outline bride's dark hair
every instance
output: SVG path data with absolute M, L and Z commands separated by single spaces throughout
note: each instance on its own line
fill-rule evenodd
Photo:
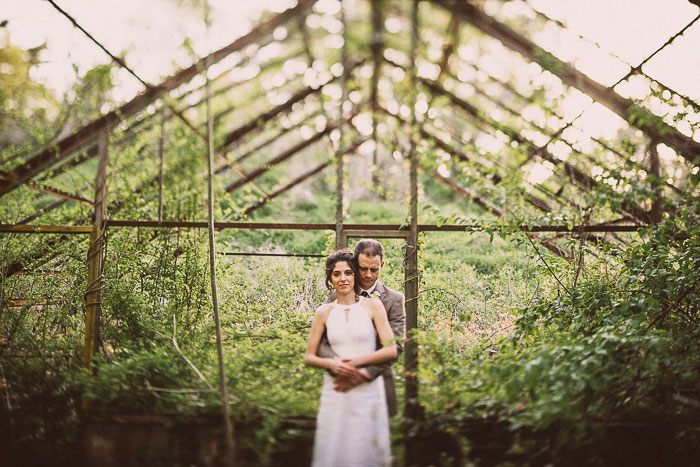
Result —
M 344 261 L 348 263 L 353 272 L 354 280 L 354 291 L 359 294 L 360 290 L 359 277 L 359 273 L 357 264 L 355 258 L 348 248 L 344 249 L 341 249 L 333 253 L 326 259 L 325 268 L 325 285 L 329 290 L 333 290 L 332 280 L 331 282 L 332 273 L 336 263 Z

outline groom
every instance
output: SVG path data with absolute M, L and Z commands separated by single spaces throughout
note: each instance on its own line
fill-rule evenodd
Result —
M 365 296 L 378 297 L 386 309 L 390 326 L 395 336 L 399 356 L 402 350 L 402 342 L 405 332 L 405 300 L 403 294 L 385 286 L 378 278 L 384 263 L 384 248 L 377 240 L 365 239 L 358 242 L 355 247 L 354 255 L 357 260 L 360 277 L 361 295 Z M 383 377 L 389 416 L 397 414 L 397 403 L 393 370 L 392 365 L 396 360 L 381 364 L 362 367 L 350 377 L 335 376 L 335 387 L 337 391 L 345 392 L 365 382 L 374 380 L 378 376 Z M 318 356 L 326 358 L 334 358 L 338 356 L 332 349 L 324 332 L 318 350 Z M 377 348 L 382 347 L 377 337 Z M 330 296 L 329 301 L 335 299 L 335 296 Z

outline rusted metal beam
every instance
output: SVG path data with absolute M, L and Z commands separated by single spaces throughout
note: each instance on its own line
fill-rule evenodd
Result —
M 273 257 L 298 257 L 321 258 L 325 258 L 329 255 L 321 254 L 315 254 L 293 253 L 272 253 L 250 252 L 225 252 L 220 254 L 228 256 L 250 256 Z
M 322 112 L 318 111 L 313 113 L 297 124 L 289 127 L 290 128 L 284 128 L 273 136 L 265 140 L 258 144 L 253 148 L 240 155 L 230 162 L 226 158 L 226 164 L 221 165 L 216 169 L 215 174 L 218 174 L 232 167 L 228 164 L 239 164 L 257 152 L 271 144 L 277 141 L 288 133 L 299 128 L 307 123 L 311 119 L 321 114 Z
M 491 120 L 481 114 L 477 108 L 457 96 L 453 93 L 443 88 L 440 84 L 430 80 L 425 79 L 421 79 L 421 82 L 432 91 L 448 97 L 453 104 L 462 109 L 473 118 L 483 122 L 495 129 L 502 131 L 510 140 L 526 146 L 530 154 L 538 156 L 556 166 L 561 166 L 565 175 L 578 186 L 587 191 L 599 187 L 598 182 L 592 177 L 586 174 L 568 162 L 555 158 L 546 148 L 538 146 L 525 138 L 516 131 L 506 126 Z M 624 202 L 622 207 L 626 211 L 630 213 L 640 221 L 645 223 L 649 223 L 649 215 L 646 210 L 630 202 Z
M 0 232 L 9 233 L 33 233 L 56 234 L 89 234 L 93 231 L 93 226 L 66 226 L 44 225 L 5 224 L 0 224 Z
M 499 183 L 502 179 L 497 173 L 491 173 L 486 171 L 482 164 L 470 160 L 468 156 L 463 153 L 444 141 L 421 126 L 419 130 L 422 137 L 433 142 L 437 147 L 443 150 L 452 157 L 464 162 L 469 162 L 477 166 L 476 168 L 480 175 L 494 185 Z M 547 212 L 551 211 L 551 206 L 546 201 L 524 191 L 520 190 L 520 194 L 532 205 L 543 212 Z M 392 117 L 404 125 L 407 124 L 401 117 L 390 112 L 386 108 L 380 107 L 383 112 Z
M 93 229 L 90 235 L 90 243 L 87 258 L 88 273 L 87 288 L 85 295 L 85 334 L 83 358 L 83 366 L 90 371 L 93 372 L 93 359 L 98 347 L 100 338 L 99 333 L 99 326 L 101 311 L 103 261 L 103 250 L 104 236 L 103 223 L 106 213 L 106 169 L 108 162 L 107 134 L 103 131 L 99 136 L 98 143 L 99 162 L 95 180 L 94 222 Z M 83 406 L 87 409 L 87 404 L 83 400 Z
M 32 299 L 20 298 L 11 298 L 2 304 L 10 308 L 17 308 L 27 306 L 32 307 L 30 308 L 37 307 L 62 305 L 68 302 L 64 299 L 45 300 L 37 301 L 32 301 Z
M 242 222 L 215 222 L 215 227 L 217 230 L 234 228 L 235 229 L 259 229 L 263 230 L 267 229 L 276 230 L 335 230 L 335 224 L 310 223 L 264 223 Z M 155 228 L 206 228 L 208 223 L 197 221 L 165 221 L 161 222 L 155 221 L 131 220 L 118 220 L 110 219 L 106 221 L 107 228 L 122 227 Z
M 583 225 L 530 225 L 524 224 L 517 226 L 519 230 L 535 232 L 557 232 L 561 233 L 594 232 L 636 232 L 645 227 L 638 225 L 621 225 L 614 223 Z M 267 223 L 245 222 L 215 222 L 216 230 L 227 229 L 295 230 L 322 230 L 335 231 L 335 223 Z M 207 222 L 189 221 L 155 221 L 106 219 L 104 223 L 106 228 L 207 228 Z M 7 233 L 88 234 L 92 232 L 93 226 L 63 226 L 0 224 L 0 232 Z M 485 226 L 481 224 L 459 225 L 443 225 L 419 224 L 419 232 L 459 232 L 484 230 Z M 345 224 L 345 229 L 366 230 L 402 230 L 407 231 L 407 226 L 400 224 Z M 503 228 L 499 226 L 487 226 L 497 231 Z
M 378 84 L 380 77 L 381 67 L 383 60 L 382 49 L 384 44 L 383 37 L 383 6 L 384 0 L 374 0 L 371 4 L 372 32 L 370 42 L 370 48 L 372 53 L 373 67 L 373 72 L 370 84 L 370 100 L 373 111 L 377 110 L 378 96 Z
M 17 222 L 17 224 L 27 224 L 38 218 L 43 214 L 52 210 L 66 203 L 68 200 L 64 198 L 64 199 L 57 200 L 44 206 L 29 216 Z M 87 186 L 82 187 L 87 189 Z
M 633 65 L 619 56 L 613 53 L 608 53 L 613 57 L 623 64 L 630 68 L 627 74 L 616 81 L 611 87 L 615 87 L 618 84 L 634 74 L 640 75 L 657 84 L 662 90 L 666 90 L 683 99 L 683 105 L 690 105 L 696 112 L 700 112 L 700 105 L 687 96 L 661 82 L 642 71 L 642 66 L 667 46 L 671 44 L 676 38 L 684 34 L 686 30 L 692 26 L 700 18 L 700 14 L 690 22 L 675 34 L 669 37 L 666 42 L 658 47 L 657 49 L 636 65 Z M 545 21 L 554 23 L 563 29 L 570 30 L 571 28 L 561 21 L 551 17 L 534 7 L 530 2 L 526 2 L 531 9 L 538 16 L 544 19 Z M 601 48 L 598 43 L 578 33 L 579 38 L 596 47 Z M 699 0 L 688 0 L 693 3 L 700 5 Z
M 563 62 L 528 39 L 485 13 L 479 8 L 468 2 L 453 0 L 430 0 L 434 3 L 443 7 L 450 13 L 469 23 L 498 40 L 504 45 L 519 53 L 529 60 L 538 64 L 558 77 L 565 83 L 580 90 L 618 115 L 622 118 L 654 139 L 671 147 L 693 164 L 700 164 L 700 144 L 682 134 L 646 109 L 621 96 L 611 89 L 595 81 L 569 64 Z
M 235 447 L 234 428 L 230 416 L 230 402 L 228 398 L 228 391 L 225 370 L 223 344 L 220 315 L 216 269 L 216 248 L 214 222 L 214 206 L 215 202 L 213 185 L 215 149 L 214 144 L 214 128 L 212 106 L 212 95 L 210 82 L 208 78 L 207 73 L 211 64 L 207 62 L 204 70 L 206 82 L 206 115 L 207 119 L 206 132 L 207 154 L 207 189 L 208 233 L 209 272 L 212 307 L 215 329 L 220 397 L 222 405 L 225 431 L 225 443 L 226 447 L 222 464 L 233 467 L 235 463 Z M 208 12 L 204 21 L 209 29 Z
M 467 188 L 462 187 L 451 179 L 442 175 L 436 170 L 426 168 L 423 164 L 419 164 L 419 166 L 425 173 L 429 174 L 434 178 L 440 181 L 444 184 L 448 186 L 454 191 L 463 197 L 471 201 L 479 206 L 483 209 L 499 217 L 503 215 L 502 209 L 488 200 L 481 197 L 478 194 Z
M 435 178 L 448 186 L 459 195 L 473 202 L 489 212 L 499 217 L 503 217 L 503 212 L 500 208 L 489 201 L 480 197 L 475 193 L 467 188 L 462 187 L 452 180 L 439 174 L 437 171 L 427 169 L 421 165 L 422 170 L 428 172 Z M 551 239 L 539 239 L 532 232 L 525 231 L 526 235 L 541 242 L 548 249 L 558 255 L 566 259 L 571 258 L 571 252 L 553 242 Z
M 298 27 L 301 33 L 302 38 L 303 52 L 306 55 L 308 67 L 313 69 L 313 64 L 315 60 L 313 52 L 311 48 L 311 43 L 312 41 L 308 29 L 306 25 L 306 18 L 299 16 L 297 20 Z
M 101 232 L 103 222 L 106 217 L 107 207 L 106 201 L 107 195 L 106 172 L 109 157 L 107 135 L 106 133 L 102 133 L 99 138 L 98 145 L 98 153 L 100 158 L 98 164 L 95 186 L 94 217 L 94 224 Z
M 337 79 L 337 77 L 333 77 L 326 82 L 316 88 L 310 87 L 303 89 L 298 92 L 285 102 L 264 113 L 257 116 L 249 121 L 245 124 L 229 133 L 220 147 L 225 150 L 231 147 L 237 140 L 254 130 L 262 126 L 270 120 L 285 111 L 290 109 L 294 104 L 303 100 L 307 97 L 320 91 L 323 87 Z M 361 62 L 354 62 L 349 68 L 348 72 L 353 69 L 361 63 Z
M 212 64 L 216 63 L 233 52 L 251 44 L 255 42 L 291 18 L 306 11 L 316 0 L 299 0 L 296 6 L 273 17 L 259 26 L 249 33 L 226 46 L 216 51 L 187 68 L 171 76 L 156 86 L 150 87 L 130 101 L 119 108 L 90 123 L 74 133 L 52 145 L 28 161 L 8 173 L 10 179 L 0 183 L 0 197 L 29 180 L 45 169 L 67 157 L 70 153 L 92 142 L 100 132 L 111 129 L 125 118 L 142 110 L 150 103 L 188 81 L 198 74 L 206 63 Z
M 329 133 L 336 126 L 331 124 L 327 126 L 325 130 L 317 133 L 310 138 L 301 142 L 290 148 L 255 170 L 246 175 L 248 176 L 243 178 L 243 177 L 228 185 L 225 189 L 227 192 L 231 192 L 245 184 L 255 179 L 269 170 L 274 166 L 288 159 L 300 151 L 318 141 L 325 135 Z
M 25 185 L 32 189 L 38 190 L 51 195 L 56 196 L 65 200 L 74 201 L 90 205 L 94 204 L 89 200 L 76 194 L 68 193 L 58 189 L 34 182 L 29 182 Z
M 482 96 L 517 118 L 521 118 L 533 128 L 534 128 L 550 137 L 551 141 L 558 139 L 568 145 L 574 154 L 582 155 L 594 164 L 603 165 L 602 161 L 598 160 L 591 156 L 576 149 L 571 142 L 561 137 L 561 130 L 555 132 L 545 127 L 541 127 L 535 123 L 523 118 L 521 113 L 483 91 L 478 85 L 471 84 L 476 93 Z M 599 138 L 589 137 L 606 150 L 611 152 L 617 156 L 625 162 L 630 164 L 639 169 L 645 169 L 641 165 L 603 141 Z M 498 83 L 510 92 L 528 102 L 533 101 L 521 95 L 505 83 L 499 81 L 489 76 L 489 78 Z M 678 188 L 664 179 L 663 184 L 678 194 L 683 194 L 683 191 Z M 556 111 L 550 109 L 551 113 L 560 120 L 564 122 L 564 118 L 558 115 Z M 475 69 L 479 70 L 479 68 L 473 65 Z
M 448 27 L 448 33 L 449 39 L 442 51 L 442 56 L 440 64 L 440 69 L 436 81 L 441 82 L 442 79 L 449 67 L 449 60 L 453 53 L 459 40 L 459 29 L 460 23 L 458 19 L 454 16 L 450 18 L 450 23 Z
M 238 217 L 243 218 L 247 216 L 270 201 L 314 175 L 318 173 L 331 164 L 333 160 L 328 160 L 296 178 L 289 183 L 271 193 L 266 197 L 249 207 Z
M 644 169 L 641 164 L 633 160 L 619 150 L 614 148 L 600 138 L 589 136 L 595 143 L 619 157 L 623 162 L 628 163 L 639 169 Z M 522 101 L 530 103 L 536 103 L 532 97 L 524 96 L 509 83 L 501 80 L 487 73 L 488 79 L 498 84 L 514 96 Z M 513 109 L 489 95 L 477 86 L 473 85 L 475 91 L 500 107 L 512 114 L 521 117 L 523 116 L 517 110 Z M 676 193 L 681 195 L 685 192 L 666 180 L 664 182 L 667 187 Z M 559 115 L 554 109 L 548 109 L 552 114 L 561 121 L 565 120 L 563 116 Z M 479 67 L 474 62 L 467 63 L 478 71 L 486 72 Z M 538 126 L 531 122 L 524 119 L 528 124 L 532 125 L 540 131 L 546 131 Z M 547 130 L 546 134 L 552 138 L 556 133 L 552 133 L 551 130 Z M 571 146 L 569 142 L 561 138 L 560 139 Z M 454 79 L 459 79 L 451 76 Z M 670 92 L 675 92 L 671 89 Z M 600 161 L 595 162 L 600 164 Z M 580 153 L 580 151 L 575 152 Z
M 246 209 L 240 218 L 247 216 L 255 210 L 261 207 L 270 201 L 323 170 L 323 169 L 332 164 L 334 159 L 330 159 L 297 177 L 288 183 L 271 193 L 265 198 Z M 353 152 L 364 142 L 368 140 L 367 136 L 355 140 L 350 147 L 344 150 L 342 156 Z

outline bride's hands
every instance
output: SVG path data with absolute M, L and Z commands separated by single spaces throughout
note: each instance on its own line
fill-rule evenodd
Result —
M 346 359 L 348 358 L 342 360 L 342 361 L 347 364 L 354 368 L 357 368 L 358 365 L 354 359 Z
M 348 360 L 343 360 L 339 358 L 335 358 L 330 361 L 329 369 L 334 375 L 346 377 L 350 377 L 354 375 L 357 371 L 354 366 L 349 363 L 348 364 Z
M 334 390 L 341 392 L 346 392 L 369 380 L 369 376 L 365 370 L 354 367 L 353 361 L 350 359 L 344 359 L 342 362 L 352 367 L 354 371 L 349 376 L 339 375 L 334 379 Z
M 362 382 L 368 381 L 370 380 L 370 376 L 367 371 L 361 368 L 357 368 L 357 365 L 355 361 L 351 359 L 344 359 L 343 361 L 354 368 L 355 370 L 352 380 L 354 381 L 356 385 Z

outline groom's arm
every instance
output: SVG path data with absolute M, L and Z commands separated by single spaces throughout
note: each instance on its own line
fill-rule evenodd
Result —
M 362 367 L 367 373 L 370 381 L 374 379 L 392 366 L 398 359 L 403 349 L 403 340 L 405 336 L 405 300 L 403 294 L 397 292 L 397 296 L 387 308 L 387 313 L 390 326 L 396 339 L 397 351 L 397 358 L 387 361 L 381 364 Z
M 325 329 L 323 333 L 318 347 L 317 354 L 319 357 L 328 358 L 334 358 L 338 357 L 337 353 L 333 351 L 328 339 Z M 325 303 L 331 303 L 335 298 L 334 294 L 329 294 Z
M 334 352 L 329 342 L 325 329 L 323 333 L 318 347 L 317 354 L 319 357 L 328 358 L 335 358 L 339 356 Z

